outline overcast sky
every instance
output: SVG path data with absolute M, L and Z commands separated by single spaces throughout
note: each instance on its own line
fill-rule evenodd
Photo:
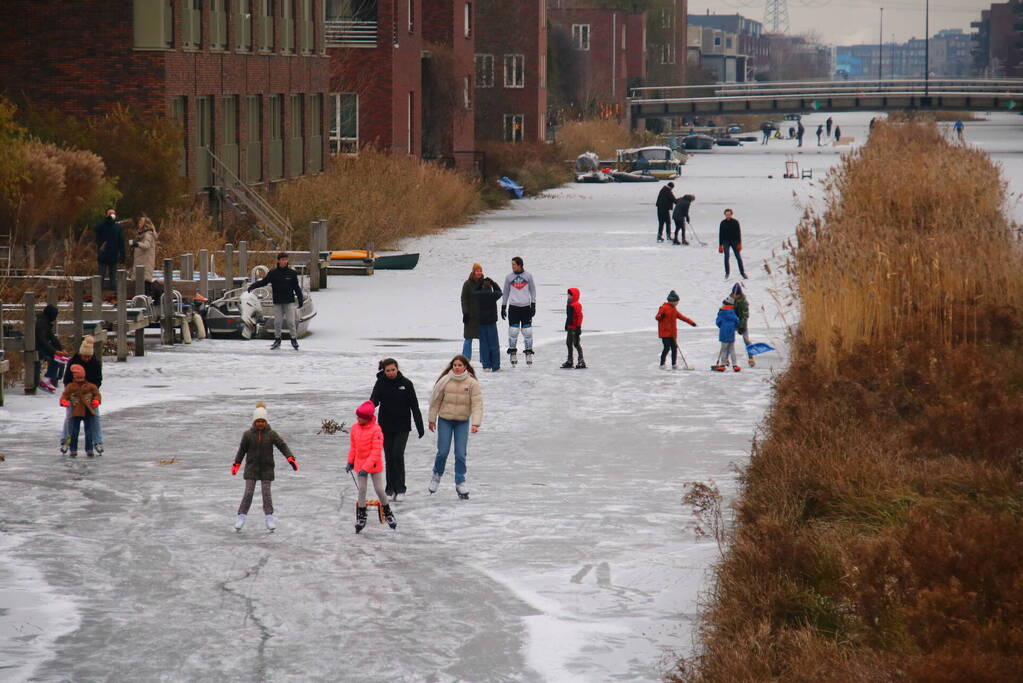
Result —
M 825 43 L 838 44 L 878 43 L 880 8 L 884 7 L 884 40 L 902 42 L 912 37 L 923 37 L 925 23 L 924 0 L 787 0 L 790 20 L 790 33 L 817 32 Z M 989 7 L 992 0 L 930 0 L 930 23 L 931 35 L 943 28 L 961 28 L 970 33 L 970 22 L 979 20 L 981 10 Z M 689 0 L 690 14 L 705 13 L 709 9 L 716 14 L 733 14 L 737 12 L 757 21 L 764 21 L 765 0 Z

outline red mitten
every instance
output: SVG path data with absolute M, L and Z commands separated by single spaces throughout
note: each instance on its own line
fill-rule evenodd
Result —
M 231 473 L 233 476 L 236 475 L 240 468 L 240 463 L 235 462 L 234 464 L 233 462 L 231 469 Z
M 100 403 L 99 399 L 94 399 L 91 403 L 91 407 L 95 408 L 99 407 Z
M 696 327 L 698 325 L 694 322 L 690 322 L 690 324 L 692 327 Z
M 293 456 L 287 458 L 288 463 L 289 463 L 294 471 L 298 471 L 298 466 L 296 461 L 294 457 Z
M 723 245 L 719 245 L 718 251 L 720 252 L 718 253 L 722 253 L 724 252 L 724 248 Z
M 741 252 L 742 250 L 742 243 L 739 243 L 738 246 L 738 251 Z
M 70 401 L 67 399 L 61 398 L 59 402 L 61 406 L 66 407 L 70 407 Z

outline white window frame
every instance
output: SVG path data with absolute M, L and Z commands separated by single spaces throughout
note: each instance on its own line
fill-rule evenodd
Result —
M 464 29 L 464 37 L 469 39 L 472 35 L 472 2 L 465 2 L 464 5 L 463 15 Z
M 520 89 L 525 87 L 525 54 L 504 54 L 504 88 L 511 88 Z M 518 64 L 518 69 L 515 68 Z
M 414 6 L 415 0 L 408 0 L 408 30 L 409 34 L 414 34 L 415 30 L 415 11 Z
M 661 21 L 661 29 L 671 29 L 673 26 L 673 22 L 674 16 L 672 10 L 667 8 L 662 8 L 660 17 Z
M 471 89 L 472 85 L 469 76 L 463 76 L 463 105 L 466 110 L 472 110 L 472 100 Z
M 590 41 L 591 29 L 590 24 L 572 24 L 572 37 L 574 49 L 582 51 L 590 51 Z
M 475 72 L 475 80 L 477 88 L 490 88 L 494 87 L 494 54 L 478 53 L 475 56 L 476 67 Z M 481 81 L 480 75 L 484 76 Z
M 505 142 L 511 142 L 516 143 L 524 141 L 525 137 L 525 128 L 524 124 L 525 120 L 524 114 L 504 114 L 504 122 L 503 137 Z M 517 122 L 519 126 L 519 140 L 515 139 L 514 127 Z
M 547 85 L 547 79 L 546 75 L 547 69 L 547 56 L 545 52 L 540 55 L 540 68 L 538 76 L 540 89 L 545 89 Z
M 349 154 L 354 155 L 358 153 L 359 145 L 359 93 L 344 92 L 346 93 L 330 93 L 329 97 L 333 100 L 331 108 L 334 120 L 328 130 L 330 149 L 332 154 Z M 355 96 L 355 137 L 341 137 L 341 98 L 345 95 Z
M 675 59 L 676 57 L 673 43 L 660 44 L 660 64 L 676 64 Z

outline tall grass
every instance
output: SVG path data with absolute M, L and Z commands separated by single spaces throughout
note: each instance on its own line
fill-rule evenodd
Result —
M 464 223 L 484 207 L 474 182 L 458 172 L 409 158 L 390 155 L 367 148 L 356 157 L 341 156 L 334 158 L 324 174 L 302 178 L 279 189 L 273 201 L 278 209 L 288 216 L 296 230 L 295 245 L 305 245 L 309 222 L 325 218 L 329 221 L 330 248 L 393 248 L 401 238 L 426 234 Z
M 931 124 L 880 124 L 864 149 L 848 156 L 829 179 L 825 210 L 802 221 L 788 267 L 801 298 L 802 321 L 793 339 L 790 368 L 777 380 L 775 400 L 742 478 L 735 527 L 702 616 L 697 655 L 680 663 L 669 679 L 705 683 L 741 681 L 1017 681 L 1023 666 L 1023 565 L 1017 555 L 1023 541 L 1023 356 L 1020 339 L 1023 257 L 1004 212 L 1005 189 L 994 164 L 983 154 L 949 144 Z
M 635 133 L 616 121 L 595 119 L 596 120 L 575 121 L 564 124 L 558 131 L 556 140 L 560 146 L 564 158 L 573 160 L 579 155 L 585 152 L 593 152 L 602 158 L 614 158 L 617 149 L 659 144 L 659 137 L 652 133 L 646 132 Z

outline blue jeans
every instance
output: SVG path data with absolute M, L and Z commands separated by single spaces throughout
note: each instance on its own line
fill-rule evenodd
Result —
M 437 426 L 438 442 L 438 450 L 433 470 L 434 474 L 443 475 L 451 444 L 452 438 L 454 439 L 455 453 L 455 484 L 465 482 L 466 468 L 467 443 L 470 427 L 469 420 L 450 420 L 439 417 Z
M 462 353 L 467 359 L 472 360 L 472 346 L 473 338 L 465 338 L 463 344 Z
M 78 440 L 81 426 L 84 421 L 85 425 L 85 447 L 87 452 L 93 452 L 93 420 L 88 417 L 71 417 L 71 431 L 70 436 L 71 440 L 70 449 L 71 453 L 76 453 L 78 449 Z
M 501 352 L 500 344 L 496 322 L 491 324 L 481 324 L 479 329 L 480 351 L 481 365 L 485 368 L 489 368 L 495 371 L 500 370 Z
M 725 275 L 727 278 L 730 274 L 730 262 L 729 260 L 730 252 L 734 253 L 740 274 L 744 277 L 746 277 L 744 266 L 741 256 L 736 244 L 732 243 L 727 243 L 723 245 Z
M 103 442 L 101 427 L 100 408 L 98 407 L 94 409 L 94 414 L 91 418 L 92 426 L 92 433 L 94 444 L 102 444 Z M 61 439 L 61 444 L 70 436 L 71 408 L 67 406 L 65 420 L 63 424 Z

